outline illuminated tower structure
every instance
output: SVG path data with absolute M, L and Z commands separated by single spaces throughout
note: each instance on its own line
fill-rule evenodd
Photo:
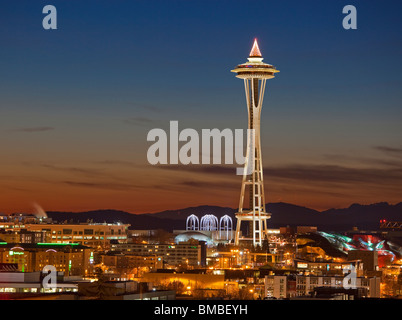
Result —
M 245 168 L 242 181 L 239 208 L 236 214 L 237 222 L 235 237 L 235 244 L 239 245 L 241 222 L 249 222 L 249 238 L 243 238 L 240 240 L 252 240 L 254 246 L 261 245 L 267 234 L 267 221 L 272 214 L 266 212 L 265 205 L 263 174 L 260 137 L 260 119 L 266 81 L 275 77 L 275 73 L 279 72 L 275 67 L 269 64 L 262 62 L 263 59 L 257 43 L 257 39 L 255 39 L 247 62 L 239 65 L 231 72 L 237 73 L 236 77 L 244 80 L 248 114 L 248 128 L 253 129 L 254 135 L 248 135 Z

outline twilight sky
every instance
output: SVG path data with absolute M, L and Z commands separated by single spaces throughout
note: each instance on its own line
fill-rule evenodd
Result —
M 69 1 L 21 1 L 3 1 L 0 12 L 0 212 L 33 211 L 33 203 L 38 203 L 46 210 L 68 210 L 75 211 L 112 208 L 138 213 L 175 209 L 206 204 L 237 207 L 241 180 L 230 166 L 151 166 L 146 159 L 147 150 L 151 143 L 146 141 L 148 131 L 154 128 L 168 128 L 170 120 L 177 120 L 181 129 L 188 128 L 247 128 L 247 114 L 243 84 L 230 70 L 247 59 L 254 37 L 258 39 L 264 62 L 273 64 L 281 71 L 274 80 L 268 80 L 262 115 L 262 139 L 266 200 L 270 202 L 282 201 L 319 209 L 385 201 L 396 203 L 402 201 L 402 26 L 400 1 L 199 1 L 121 1 L 117 0 Z M 53 4 L 58 11 L 58 30 L 42 29 L 42 7 Z M 357 7 L 357 30 L 344 30 L 342 9 L 348 3 Z

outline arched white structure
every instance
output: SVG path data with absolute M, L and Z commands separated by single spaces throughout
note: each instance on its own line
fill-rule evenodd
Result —
M 200 222 L 199 224 L 199 219 L 196 215 L 192 214 L 193 215 L 188 216 L 186 222 L 186 230 L 190 230 L 194 231 L 199 230 L 199 228 Z
M 233 224 L 231 216 L 225 215 L 221 217 L 219 223 L 220 234 L 219 235 L 220 239 L 225 240 L 232 240 L 232 236 Z
M 205 214 L 207 215 L 202 216 L 200 223 L 200 230 L 209 231 L 217 231 L 219 227 L 219 222 L 217 217 L 213 215 L 209 214 Z

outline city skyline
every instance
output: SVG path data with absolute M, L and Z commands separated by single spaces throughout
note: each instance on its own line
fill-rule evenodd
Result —
M 220 9 L 209 1 L 202 4 L 176 1 L 167 3 L 88 1 L 84 3 L 53 2 L 58 11 L 58 29 L 44 31 L 41 24 L 43 0 L 35 3 L 24 1 L 24 6 L 8 3 L 0 14 L 0 37 L 5 47 L 0 53 L 3 76 L 0 83 L 1 109 L 0 210 L 4 212 L 33 211 L 35 202 L 48 211 L 81 211 L 112 208 L 137 213 L 152 212 L 201 205 L 237 206 L 241 179 L 229 165 L 151 166 L 147 161 L 147 132 L 154 128 L 168 128 L 170 120 L 177 120 L 181 129 L 247 128 L 244 94 L 228 69 L 247 57 L 255 37 L 266 60 L 280 66 L 281 76 L 268 85 L 261 126 L 266 202 L 286 202 L 321 210 L 337 207 L 348 207 L 351 203 L 401 202 L 402 188 L 401 98 L 400 59 L 402 44 L 400 37 L 399 2 L 382 6 L 358 1 L 358 30 L 342 29 L 342 1 L 325 4 L 291 1 L 291 6 L 272 2 L 257 3 L 227 2 Z
M 236 1 L 140 0 L 23 1 L 3 3 L 0 12 L 0 153 L 0 301 L 129 301 L 140 306 L 143 316 L 167 315 L 182 318 L 204 316 L 242 316 L 258 318 L 272 310 L 285 311 L 283 303 L 336 300 L 351 301 L 383 310 L 378 303 L 398 303 L 402 297 L 402 89 L 402 35 L 401 3 L 360 0 L 349 3 L 339 0 Z M 319 310 L 307 308 L 305 314 Z M 304 311 L 293 307 L 299 316 Z

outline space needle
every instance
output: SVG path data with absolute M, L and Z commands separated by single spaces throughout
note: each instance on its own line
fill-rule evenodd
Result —
M 266 82 L 267 79 L 271 79 L 275 77 L 275 73 L 280 72 L 273 65 L 262 62 L 263 59 L 256 39 L 255 39 L 247 62 L 239 65 L 235 69 L 230 71 L 237 73 L 236 78 L 243 79 L 244 82 L 248 114 L 248 129 L 253 129 L 254 135 L 249 135 L 247 141 L 247 147 L 245 167 L 243 174 L 238 212 L 236 213 L 237 223 L 235 238 L 235 244 L 238 245 L 240 240 L 252 240 L 254 246 L 261 245 L 267 234 L 267 221 L 272 214 L 266 212 L 265 203 L 263 175 L 260 135 L 260 124 L 261 112 Z M 242 222 L 248 222 L 249 228 L 249 238 L 240 238 L 240 231 Z

